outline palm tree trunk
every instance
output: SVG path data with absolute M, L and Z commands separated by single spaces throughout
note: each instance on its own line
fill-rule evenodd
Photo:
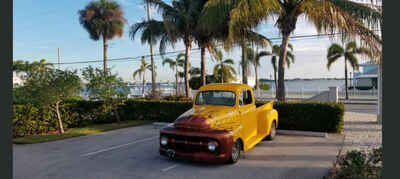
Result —
M 142 78 L 143 76 L 142 83 L 142 95 L 144 95 L 145 83 L 145 72 L 143 72 Z
M 344 60 L 345 66 L 345 99 L 348 100 L 349 99 L 348 94 L 348 77 L 347 72 L 348 74 L 347 69 L 347 59 L 345 56 L 345 62 Z
M 274 79 L 275 91 L 275 95 L 277 95 L 277 85 L 278 87 L 277 80 L 277 72 L 274 68 Z
M 255 82 L 256 88 L 254 88 L 258 90 L 259 89 L 258 78 L 258 69 L 256 64 L 255 66 L 255 80 L 256 80 Z
M 151 65 L 152 69 L 151 68 L 152 80 L 152 95 L 154 99 L 155 97 L 156 81 L 155 67 L 154 60 L 154 56 L 153 45 L 152 43 L 148 44 L 150 45 L 151 61 Z M 150 21 L 151 17 L 150 10 L 150 6 L 148 1 L 146 0 L 147 14 L 147 20 Z M 152 36 L 150 35 L 150 42 L 152 42 Z M 151 28 L 150 30 L 150 34 L 151 34 Z
M 191 41 L 188 37 L 185 41 L 186 50 L 185 53 L 185 65 L 184 72 L 185 88 L 185 96 L 188 97 L 189 97 L 190 93 L 189 79 L 189 75 L 190 61 L 189 62 L 190 58 L 191 45 Z
M 64 133 L 64 129 L 63 128 L 61 116 L 59 110 L 59 105 L 60 101 L 57 101 L 56 104 L 56 112 L 58 120 L 59 133 L 62 134 Z
M 107 46 L 108 48 L 107 40 L 104 36 L 103 34 L 103 69 L 105 73 L 107 70 Z
M 175 74 L 176 72 L 175 77 L 176 78 L 175 81 L 176 88 L 175 91 L 177 97 L 178 95 L 178 75 L 177 66 L 175 66 Z
M 203 47 L 201 47 L 201 76 L 202 86 L 206 85 L 206 79 L 205 64 L 206 66 L 205 61 L 206 61 L 205 56 L 205 48 Z
M 289 37 L 290 33 L 288 33 L 283 35 L 283 39 L 282 41 L 280 55 L 278 65 L 278 84 L 276 97 L 278 100 L 279 101 L 285 101 L 285 90 L 284 77 L 284 73 L 286 60 L 287 54 L 287 50 L 289 39 Z
M 242 83 L 244 84 L 248 84 L 247 71 L 247 59 L 246 46 L 244 40 L 241 45 L 242 51 Z

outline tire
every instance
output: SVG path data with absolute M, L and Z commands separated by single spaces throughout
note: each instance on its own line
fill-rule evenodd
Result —
M 228 161 L 228 163 L 232 164 L 237 162 L 239 160 L 240 156 L 241 148 L 241 144 L 239 140 L 236 140 L 232 146 L 232 152 Z
M 276 125 L 275 120 L 271 125 L 270 133 L 266 138 L 266 140 L 272 141 L 272 139 L 273 141 L 276 135 Z

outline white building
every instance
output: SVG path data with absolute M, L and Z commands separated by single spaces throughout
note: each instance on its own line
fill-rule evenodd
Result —
M 13 72 L 13 87 L 20 86 L 24 85 L 23 84 L 23 81 L 21 77 L 20 78 L 20 74 L 19 76 L 16 72 Z

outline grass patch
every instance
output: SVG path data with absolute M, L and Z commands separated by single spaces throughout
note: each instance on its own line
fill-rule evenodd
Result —
M 119 123 L 115 123 L 103 124 L 92 125 L 80 128 L 75 128 L 67 129 L 64 134 L 59 134 L 55 132 L 54 133 L 50 133 L 38 135 L 34 135 L 16 138 L 13 139 L 13 143 L 16 144 L 32 144 L 53 141 L 60 140 L 68 138 L 87 135 L 99 133 L 112 130 L 118 129 L 135 126 L 146 124 L 153 122 L 154 121 L 136 120 L 131 120 L 129 121 L 123 121 Z

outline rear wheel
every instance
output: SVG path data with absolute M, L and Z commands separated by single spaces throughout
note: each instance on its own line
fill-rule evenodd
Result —
M 235 163 L 239 160 L 240 156 L 241 144 L 239 140 L 236 140 L 232 146 L 232 152 L 230 157 L 228 161 L 228 163 L 232 163 L 231 164 Z
M 270 141 L 271 141 L 275 138 L 276 134 L 276 125 L 275 120 L 271 125 L 270 134 L 265 138 Z

